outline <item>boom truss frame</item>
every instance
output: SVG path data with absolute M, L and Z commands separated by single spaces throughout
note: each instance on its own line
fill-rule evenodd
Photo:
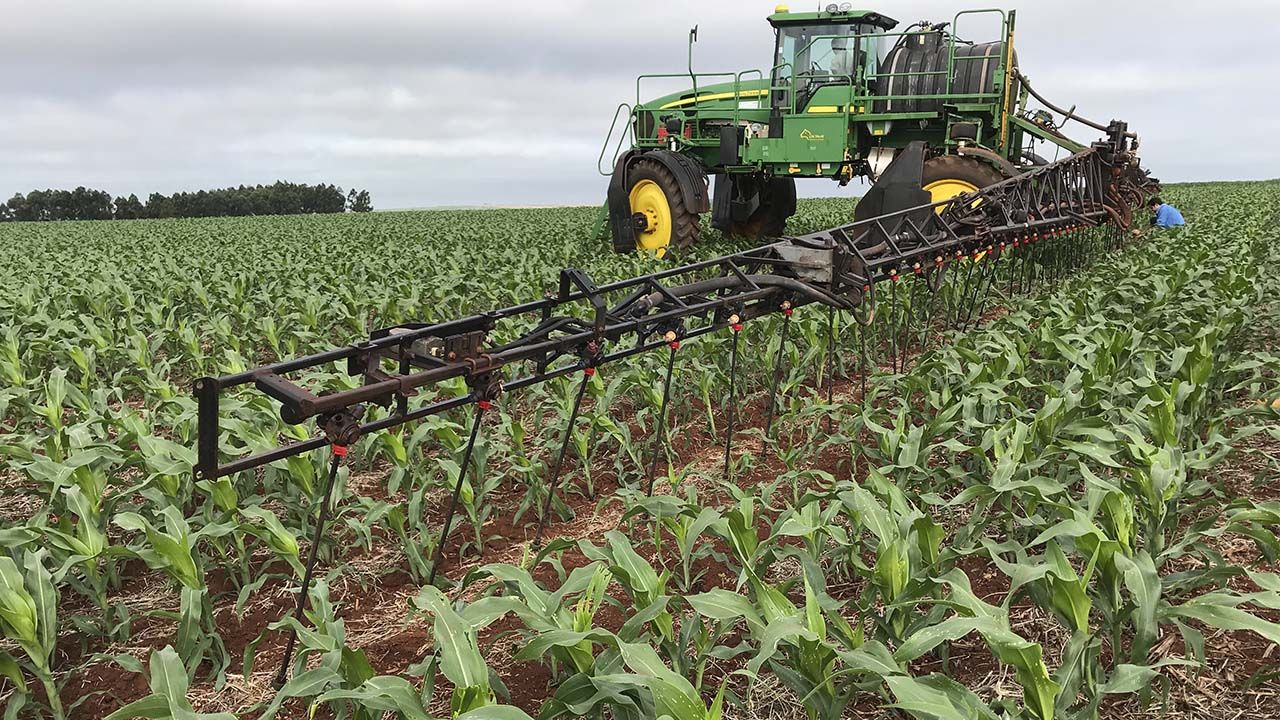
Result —
M 816 233 L 793 237 L 745 251 L 599 286 L 583 271 L 571 268 L 560 271 L 558 292 L 543 299 L 439 323 L 409 323 L 372 332 L 366 341 L 225 376 L 200 378 L 193 384 L 198 403 L 197 478 L 216 479 L 330 445 L 345 447 L 362 436 L 474 403 L 484 408 L 502 394 L 734 326 L 746 320 L 816 302 L 842 310 L 863 310 L 853 316 L 864 325 L 874 316 L 877 286 L 914 273 L 936 284 L 954 261 L 1001 255 L 1011 248 L 1069 231 L 1111 222 L 1127 228 L 1133 212 L 1159 185 L 1138 165 L 1125 124 L 1112 122 L 1106 139 L 1076 154 L 980 190 L 935 203 L 911 205 Z M 280 403 L 281 420 L 294 425 L 316 418 L 320 435 L 226 461 L 219 456 L 221 396 L 250 384 Z M 288 375 L 345 362 L 348 374 L 362 378 L 362 386 L 318 395 Z M 464 378 L 469 393 L 411 408 L 409 400 L 424 390 L 456 378 Z M 389 408 L 386 416 L 362 422 L 366 403 Z M 511 339 L 493 345 L 495 336 Z

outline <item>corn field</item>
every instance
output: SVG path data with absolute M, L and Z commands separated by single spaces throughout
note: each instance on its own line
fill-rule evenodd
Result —
M 460 465 L 471 415 L 462 411 L 361 438 L 341 471 L 306 613 L 293 617 L 328 458 L 313 453 L 215 481 L 194 480 L 196 413 L 191 381 L 362 339 L 374 327 L 441 320 L 544 296 L 562 267 L 584 267 L 600 283 L 652 271 L 652 259 L 614 255 L 588 235 L 595 208 L 411 212 L 337 216 L 5 224 L 0 232 L 0 695 L 5 718 L 528 718 L 915 718 L 1274 717 L 1280 708 L 1280 310 L 1280 182 L 1178 185 L 1166 193 L 1191 222 L 1180 234 L 1149 233 L 1035 282 L 993 282 L 994 300 L 970 319 L 905 339 L 837 318 L 836 361 L 827 367 L 827 313 L 802 307 L 784 344 L 773 316 L 743 328 L 736 407 L 728 406 L 728 336 L 707 335 L 682 350 L 661 443 L 655 444 L 665 356 L 642 354 L 591 377 L 575 426 L 568 427 L 577 386 L 573 377 L 501 397 L 477 442 L 455 529 L 440 542 L 441 518 Z M 247 392 L 224 411 L 222 448 L 240 455 L 306 436 L 273 416 L 267 398 Z M 802 201 L 793 233 L 848 221 L 849 200 Z M 548 476 L 565 432 L 570 439 L 561 491 L 549 499 Z M 716 256 L 737 247 L 708 228 L 694 258 Z M 273 686 L 289 630 L 299 638 L 286 684 Z M 772 432 L 764 432 L 764 398 L 777 371 L 780 393 Z M 353 379 L 337 374 L 306 378 L 317 389 L 351 388 Z M 728 467 L 719 464 L 729 412 L 738 418 Z M 643 491 L 652 452 L 662 460 L 653 496 Z M 530 543 L 544 506 L 548 508 L 546 544 Z M 428 584 L 435 555 L 445 559 L 440 578 Z M 439 392 L 465 395 L 462 381 Z

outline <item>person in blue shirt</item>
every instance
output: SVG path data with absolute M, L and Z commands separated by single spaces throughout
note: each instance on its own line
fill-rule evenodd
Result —
M 1152 197 L 1148 204 L 1154 213 L 1151 223 L 1153 227 L 1162 228 L 1172 228 L 1185 226 L 1185 221 L 1179 210 L 1171 205 L 1164 203 L 1162 199 L 1158 197 Z

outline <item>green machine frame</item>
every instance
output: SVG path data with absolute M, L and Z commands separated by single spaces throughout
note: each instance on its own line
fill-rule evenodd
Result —
M 1085 147 L 1058 133 L 1050 117 L 1027 114 L 1028 89 L 1017 70 L 1013 44 L 1016 12 L 992 8 L 961 11 L 943 26 L 924 23 L 896 32 L 897 21 L 867 10 L 791 13 L 781 7 L 767 18 L 775 30 L 775 62 L 768 70 L 698 73 L 692 71 L 692 49 L 697 29 L 690 33 L 689 72 L 638 76 L 635 102 L 619 104 L 598 160 L 598 171 L 607 176 L 624 173 L 637 158 L 673 154 L 688 162 L 665 161 L 678 177 L 693 167 L 693 174 L 737 177 L 749 182 L 780 178 L 828 178 L 844 184 L 855 177 L 875 178 L 896 152 L 914 141 L 924 141 L 932 154 L 965 154 L 988 164 L 1006 178 L 1033 161 L 1023 155 L 1029 137 L 1048 141 L 1074 154 Z M 998 18 L 1000 30 L 997 40 L 976 45 L 958 37 L 959 24 L 979 16 Z M 900 69 L 881 66 L 887 48 L 910 48 L 933 43 L 932 69 L 913 60 Z M 824 46 L 834 55 L 837 41 L 857 61 L 839 74 L 818 66 Z M 690 89 L 644 101 L 646 87 L 675 79 L 689 79 Z M 980 77 L 979 91 L 957 85 L 958 76 Z M 784 51 L 783 43 L 794 29 L 807 41 Z M 623 252 L 632 246 L 619 232 L 614 222 L 614 248 Z M 694 213 L 710 209 L 704 197 L 688 207 Z M 971 72 L 972 63 L 982 63 L 981 72 Z M 910 108 L 930 104 L 927 110 Z

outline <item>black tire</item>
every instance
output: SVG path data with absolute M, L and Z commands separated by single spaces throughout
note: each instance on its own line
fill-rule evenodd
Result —
M 1036 167 L 1043 166 L 1049 164 L 1049 161 L 1045 158 L 1034 152 L 1029 150 L 1025 150 L 1022 155 L 1022 159 L 1025 165 Z
M 958 180 L 966 182 L 981 189 L 1002 181 L 1006 178 L 991 165 L 981 160 L 955 155 L 943 155 L 931 158 L 925 162 L 923 169 L 922 187 L 926 187 L 932 183 L 942 180 Z
M 641 180 L 649 180 L 655 183 L 662 191 L 668 203 L 672 226 L 670 242 L 667 251 L 684 251 L 694 245 L 699 237 L 699 215 L 689 211 L 678 182 L 675 177 L 665 165 L 657 161 L 640 159 L 628 173 L 628 194 Z
M 784 234 L 787 219 L 796 212 L 796 194 L 794 178 L 783 177 L 763 180 L 761 204 L 746 221 L 732 222 L 729 230 L 731 234 L 752 239 L 777 238 Z

